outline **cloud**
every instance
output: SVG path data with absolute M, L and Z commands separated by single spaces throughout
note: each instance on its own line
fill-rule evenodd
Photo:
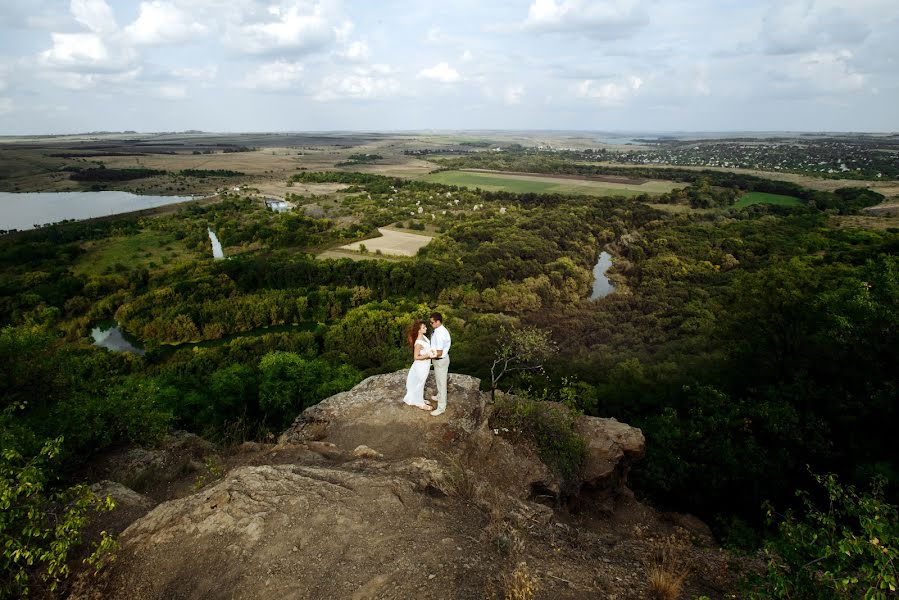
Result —
M 57 72 L 51 71 L 44 72 L 40 74 L 43 78 L 51 81 L 60 87 L 72 90 L 85 90 L 98 87 L 103 87 L 105 91 L 113 91 L 114 87 L 126 84 L 130 87 L 136 82 L 142 71 L 141 67 L 136 67 L 127 71 L 108 73 L 84 73 L 61 71 Z
M 418 75 L 420 77 L 430 79 L 444 83 L 454 83 L 460 81 L 462 78 L 459 72 L 455 69 L 451 67 L 445 62 L 441 62 L 431 67 L 421 70 Z
M 99 34 L 107 34 L 117 31 L 118 26 L 113 15 L 111 7 L 103 0 L 71 0 L 70 9 L 72 14 L 77 21 L 92 31 Z
M 636 94 L 643 85 L 643 80 L 639 77 L 631 75 L 623 81 L 600 83 L 594 80 L 585 80 L 575 86 L 575 93 L 578 97 L 597 100 L 601 105 L 610 106 L 622 105 Z
M 175 68 L 170 72 L 172 77 L 182 80 L 191 80 L 208 82 L 216 79 L 218 72 L 218 65 L 209 65 L 204 67 L 191 67 Z
M 770 75 L 775 87 L 784 92 L 791 92 L 798 95 L 829 93 L 827 94 L 857 92 L 865 89 L 867 80 L 865 75 L 857 71 L 851 67 L 852 51 L 845 50 L 813 52 L 791 58 L 771 68 Z
M 519 104 L 524 93 L 524 87 L 521 85 L 511 85 L 506 87 L 503 97 L 505 104 L 510 105 Z
M 649 23 L 649 15 L 639 0 L 610 0 L 599 2 L 584 0 L 534 0 L 529 8 L 527 17 L 521 25 L 521 29 L 541 33 L 560 33 L 575 32 L 602 39 L 620 39 L 631 35 Z
M 761 25 L 765 52 L 769 54 L 792 54 L 815 50 L 834 45 L 855 45 L 864 41 L 871 32 L 871 28 L 858 17 L 849 13 L 840 6 L 827 6 L 827 2 L 815 2 L 811 0 L 788 0 L 774 4 L 764 18 Z
M 39 54 L 39 62 L 44 66 L 51 69 L 80 72 L 110 72 L 127 70 L 136 56 L 130 48 L 124 47 L 111 48 L 100 35 L 93 33 L 54 33 L 50 34 L 54 45 L 49 49 Z
M 154 88 L 155 95 L 161 98 L 168 99 L 182 99 L 187 97 L 187 91 L 185 87 L 181 85 L 174 85 L 166 84 Z
M 14 108 L 13 100 L 10 98 L 0 97 L 0 115 L 6 114 L 12 112 Z
M 339 55 L 342 58 L 352 61 L 362 61 L 367 60 L 370 56 L 370 49 L 365 41 L 354 41 L 347 46 Z
M 257 23 L 243 23 L 229 31 L 226 36 L 226 41 L 231 47 L 250 54 L 263 54 L 277 52 L 307 53 L 322 49 L 348 34 L 349 30 L 345 21 L 337 22 L 337 15 L 331 13 L 320 4 L 297 2 L 284 10 L 278 7 L 272 7 L 269 16 L 275 16 L 274 20 Z
M 132 43 L 149 45 L 175 43 L 194 40 L 205 35 L 208 31 L 208 27 L 197 21 L 189 14 L 171 2 L 160 0 L 154 0 L 149 2 L 141 2 L 139 14 L 136 20 L 125 28 L 125 34 Z
M 279 60 L 260 65 L 254 72 L 250 74 L 241 82 L 240 87 L 268 91 L 284 91 L 297 89 L 303 78 L 304 67 L 302 63 Z
M 327 101 L 345 99 L 376 99 L 397 95 L 400 90 L 400 83 L 391 75 L 392 69 L 384 65 L 374 65 L 370 68 L 358 68 L 348 75 L 328 75 L 320 83 L 314 97 L 317 101 Z

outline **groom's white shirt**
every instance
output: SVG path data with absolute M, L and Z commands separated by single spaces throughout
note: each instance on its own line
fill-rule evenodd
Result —
M 432 335 L 431 344 L 431 349 L 438 349 L 443 351 L 440 358 L 447 357 L 451 344 L 451 337 L 447 329 L 441 324 L 439 327 L 435 328 Z

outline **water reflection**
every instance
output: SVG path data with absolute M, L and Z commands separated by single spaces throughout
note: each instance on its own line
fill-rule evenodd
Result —
M 608 279 L 605 274 L 612 264 L 612 257 L 608 252 L 601 252 L 598 260 L 593 269 L 594 281 L 592 292 L 590 299 L 598 299 L 606 296 L 614 291 L 614 286 Z
M 127 339 L 124 334 L 116 323 L 102 323 L 92 329 L 91 334 L 94 341 L 94 345 L 116 352 L 130 352 L 139 355 L 144 355 L 145 351 Z

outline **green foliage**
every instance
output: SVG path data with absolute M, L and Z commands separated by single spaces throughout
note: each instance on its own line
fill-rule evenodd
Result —
M 115 506 L 110 498 L 99 499 L 84 485 L 53 489 L 50 485 L 52 464 L 59 454 L 62 446 L 62 437 L 44 443 L 37 455 L 28 460 L 15 450 L 7 448 L 0 453 L 0 598 L 12 598 L 28 596 L 36 579 L 46 583 L 53 592 L 69 574 L 71 556 L 81 542 L 81 532 L 87 522 L 90 511 L 111 510 Z M 117 544 L 104 531 L 100 541 L 84 561 L 97 571 L 112 558 Z
M 814 476 L 827 496 L 817 503 L 808 492 L 797 492 L 804 508 L 801 515 L 789 510 L 785 515 L 777 515 L 771 506 L 767 505 L 768 523 L 777 525 L 777 536 L 766 544 L 767 570 L 763 577 L 754 577 L 750 582 L 750 598 L 813 599 L 817 600 L 860 598 L 867 600 L 884 600 L 896 597 L 899 553 L 899 516 L 896 506 L 886 502 L 883 494 L 885 479 L 875 479 L 870 491 L 859 493 L 852 485 L 842 485 L 834 474 Z
M 576 477 L 587 455 L 586 445 L 583 439 L 576 431 L 575 424 L 578 413 L 549 402 L 534 400 L 524 396 L 515 396 L 501 395 L 495 401 L 490 426 L 496 430 L 510 433 L 515 438 L 522 440 L 529 440 L 535 444 L 541 460 L 562 478 L 570 480 Z
M 290 352 L 274 352 L 265 355 L 260 362 L 260 371 L 259 404 L 268 421 L 276 427 L 283 427 L 289 424 L 302 410 L 333 394 L 350 388 L 361 380 L 360 374 L 351 367 L 344 365 L 334 368 L 326 362 L 318 359 L 307 359 Z
M 501 325 L 498 335 L 494 352 L 494 358 L 491 368 L 491 393 L 494 394 L 500 382 L 505 376 L 522 371 L 533 371 L 542 372 L 547 359 L 558 350 L 551 338 L 548 331 L 530 327 L 522 328 L 509 328 Z
M 179 172 L 181 176 L 194 177 L 235 177 L 244 176 L 245 173 L 228 169 L 184 169 Z

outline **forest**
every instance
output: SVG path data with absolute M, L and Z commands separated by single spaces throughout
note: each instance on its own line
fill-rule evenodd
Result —
M 632 470 L 631 484 L 638 496 L 660 508 L 692 513 L 709 523 L 723 546 L 752 551 L 778 536 L 763 507 L 798 508 L 797 489 L 821 496 L 816 476 L 832 474 L 844 485 L 871 492 L 886 516 L 897 500 L 899 459 L 890 440 L 899 426 L 899 230 L 836 229 L 830 220 L 884 199 L 862 187 L 823 192 L 748 175 L 672 168 L 650 174 L 685 183 L 684 187 L 651 201 L 702 209 L 671 213 L 648 205 L 649 198 L 594 197 L 486 192 L 361 173 L 299 171 L 290 181 L 348 185 L 326 217 L 270 213 L 260 203 L 235 194 L 170 215 L 67 223 L 0 237 L 0 441 L 4 450 L 0 472 L 7 483 L 27 471 L 47 494 L 76 489 L 79 469 L 104 449 L 127 443 L 151 443 L 171 428 L 187 429 L 223 445 L 276 436 L 303 409 L 372 375 L 409 367 L 402 336 L 407 323 L 438 309 L 453 333 L 453 370 L 490 380 L 489 369 L 501 330 L 532 327 L 548 332 L 556 348 L 542 374 L 506 379 L 503 388 L 535 399 L 563 401 L 589 415 L 614 417 L 644 430 L 648 456 Z M 320 249 L 377 235 L 375 228 L 393 223 L 430 229 L 437 237 L 411 260 L 316 259 Z M 86 246 L 150 232 L 164 235 L 179 256 L 165 263 L 122 264 L 104 273 L 85 272 Z M 500 153 L 441 159 L 441 165 L 584 175 L 623 174 L 618 167 L 579 164 L 546 156 Z M 91 327 L 112 319 L 144 345 L 146 355 L 118 354 L 90 346 Z M 612 254 L 616 293 L 591 301 L 592 267 L 602 249 Z M 740 195 L 751 190 L 798 197 L 803 205 L 733 207 Z M 233 251 L 229 260 L 214 261 L 208 251 L 207 226 Z M 24 513 L 11 512 L 0 523 L 7 537 Z M 18 506 L 27 493 L 3 491 L 6 506 Z M 886 526 L 896 536 L 895 508 Z M 627 168 L 628 176 L 651 175 Z

